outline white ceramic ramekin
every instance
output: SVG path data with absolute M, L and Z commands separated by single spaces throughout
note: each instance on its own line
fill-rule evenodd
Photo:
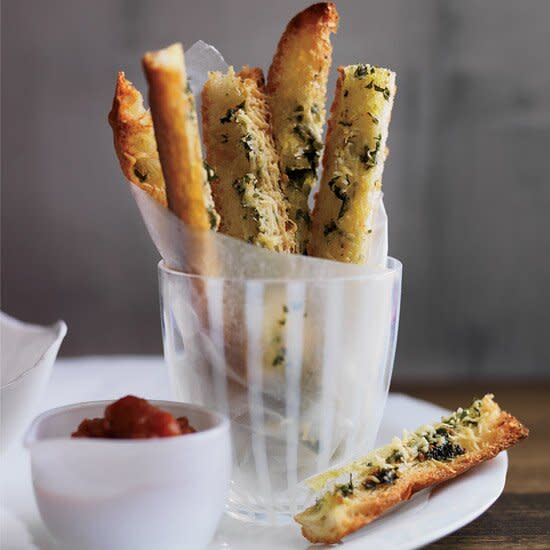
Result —
M 198 406 L 166 401 L 150 401 L 155 405 L 177 416 L 187 416 L 197 433 L 174 437 L 132 440 L 69 438 L 82 419 L 102 416 L 108 401 L 70 405 L 45 412 L 32 423 L 25 437 L 25 444 L 31 455 L 33 486 L 41 516 L 48 529 L 63 547 L 82 550 L 158 549 L 204 548 L 212 538 L 223 512 L 230 478 L 231 460 L 229 422 L 221 415 Z

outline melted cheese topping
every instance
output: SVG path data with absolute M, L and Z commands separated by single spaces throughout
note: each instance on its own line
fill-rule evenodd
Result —
M 286 105 L 288 111 L 284 113 L 283 119 L 275 135 L 281 160 L 281 167 L 287 179 L 284 188 L 289 207 L 289 216 L 297 225 L 297 231 L 298 253 L 305 253 L 309 240 L 311 221 L 308 202 L 309 195 L 317 180 L 317 170 L 322 148 L 322 130 L 324 122 L 324 110 L 309 98 L 305 98 L 299 103 L 295 101 L 292 105 Z M 281 108 L 273 112 L 281 112 Z
M 330 485 L 334 486 L 317 502 L 326 507 L 335 501 L 333 497 L 343 497 L 341 488 L 346 484 L 333 484 L 337 480 L 341 480 L 350 475 L 353 486 L 362 487 L 369 480 L 375 485 L 380 483 L 380 471 L 389 470 L 394 471 L 397 477 L 411 468 L 428 460 L 447 461 L 446 457 L 430 458 L 430 452 L 438 449 L 452 451 L 458 455 L 479 449 L 479 443 L 501 413 L 499 406 L 493 400 L 493 396 L 489 393 L 480 400 L 475 400 L 469 408 L 465 409 L 460 408 L 449 416 L 442 418 L 441 422 L 422 426 L 412 433 L 404 432 L 402 438 L 394 437 L 390 444 L 375 450 L 364 457 L 341 468 L 328 471 L 309 479 L 306 484 L 317 493 Z M 452 455 L 448 459 L 452 460 Z
M 265 98 L 254 79 L 240 78 L 231 67 L 226 74 L 211 72 L 203 91 L 203 126 L 208 162 L 215 171 L 217 178 L 212 182 L 215 204 L 222 217 L 220 230 L 225 233 L 271 250 L 282 251 L 292 250 L 294 245 L 292 227 L 288 220 L 285 203 L 279 184 L 279 173 L 277 158 L 269 131 Z

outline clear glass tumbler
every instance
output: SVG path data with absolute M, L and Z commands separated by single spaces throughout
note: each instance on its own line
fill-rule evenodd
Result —
M 389 257 L 386 268 L 373 269 L 360 276 L 317 279 L 233 279 L 192 275 L 172 270 L 160 262 L 159 272 L 164 352 L 177 398 L 216 409 L 230 418 L 233 450 L 233 473 L 227 512 L 232 516 L 255 522 L 276 524 L 288 522 L 292 515 L 307 503 L 308 492 L 301 480 L 363 454 L 371 448 L 377 433 L 389 387 L 396 345 L 399 315 L 402 267 L 399 261 Z

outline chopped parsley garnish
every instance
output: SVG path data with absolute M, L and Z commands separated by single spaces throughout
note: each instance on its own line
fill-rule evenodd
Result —
M 341 186 L 340 181 L 343 180 L 346 187 L 349 183 L 348 179 L 337 176 L 328 181 L 328 185 L 330 189 L 335 195 L 339 199 L 343 201 L 347 199 L 347 194 L 344 188 Z
M 442 443 L 437 445 L 431 445 L 425 456 L 426 459 L 432 459 L 438 461 L 447 461 L 451 460 L 457 456 L 464 454 L 465 451 L 460 444 L 454 444 L 446 440 Z
M 207 212 L 209 220 L 210 227 L 211 229 L 215 229 L 217 227 L 218 223 L 218 217 L 213 207 L 209 206 L 208 208 L 207 206 Z
M 375 115 L 370 112 L 367 112 L 367 113 L 371 119 L 374 124 L 379 124 L 379 120 Z
M 252 134 L 248 133 L 240 139 L 240 141 L 244 148 L 247 160 L 250 160 L 251 153 L 253 153 L 254 152 L 253 145 L 254 140 L 253 140 Z
M 371 65 L 365 64 L 359 64 L 354 72 L 354 76 L 359 79 L 364 77 L 369 74 L 373 74 L 375 71 L 374 67 L 369 66 Z
M 378 487 L 382 485 L 390 485 L 394 483 L 398 478 L 398 474 L 396 470 L 392 468 L 380 468 L 374 472 L 369 475 L 369 479 L 364 481 L 363 486 L 366 489 L 373 489 Z M 374 477 L 376 479 L 370 479 Z
M 388 87 L 383 87 L 385 88 L 380 87 L 375 84 L 374 87 L 375 91 L 380 92 L 382 93 L 385 100 L 389 100 L 391 93 Z
M 397 473 L 394 469 L 389 469 L 385 468 L 380 471 L 380 473 L 377 477 L 380 479 L 380 483 L 385 484 L 393 484 L 396 480 L 398 478 L 398 474 Z
M 325 224 L 323 232 L 324 236 L 327 236 L 338 229 L 337 225 L 336 225 L 335 221 L 332 221 L 331 223 Z
M 381 87 L 375 84 L 373 80 L 372 80 L 364 87 L 371 90 L 374 86 L 375 91 L 382 93 L 385 100 L 389 100 L 391 93 L 390 89 L 387 87 Z
M 442 419 L 442 422 L 452 427 L 457 427 L 458 424 L 462 424 L 468 426 L 476 426 L 478 423 L 481 415 L 480 402 L 479 400 L 475 400 L 470 407 L 466 409 L 460 408 L 449 416 Z
M 303 220 L 308 226 L 311 222 L 310 213 L 301 209 L 296 210 L 296 220 Z
M 340 219 L 345 213 L 349 207 L 350 203 L 350 197 L 348 193 L 348 189 L 351 183 L 347 176 L 343 177 L 341 176 L 337 176 L 333 178 L 328 182 L 329 188 L 342 203 L 338 216 Z
M 307 147 L 303 151 L 303 155 L 309 163 L 312 171 L 315 171 L 318 166 L 320 156 L 320 152 L 322 148 L 322 143 L 312 138 L 308 143 Z
M 147 181 L 148 175 L 149 174 L 140 172 L 137 167 L 134 167 L 134 174 L 139 181 L 139 182 L 143 183 L 143 182 Z
M 347 194 L 343 200 L 340 210 L 338 214 L 338 218 L 340 218 L 345 214 L 348 209 L 350 205 L 350 198 Z
M 322 147 L 322 143 L 318 141 L 309 127 L 304 124 L 297 124 L 293 129 L 293 133 L 298 136 L 305 145 L 300 155 L 306 159 L 310 166 L 311 170 L 315 171 L 317 168 Z
M 309 175 L 313 176 L 314 172 L 308 168 L 303 169 L 287 169 L 286 173 L 289 179 L 289 182 L 295 187 L 300 190 L 302 190 L 307 179 Z
M 275 367 L 281 366 L 285 363 L 286 353 L 286 349 L 285 347 L 281 347 L 280 351 L 277 353 L 272 362 L 272 366 Z
M 219 179 L 213 168 L 205 161 L 204 162 L 204 167 L 206 174 L 208 183 L 209 182 L 210 183 L 218 179 Z
M 257 178 L 252 174 L 247 173 L 242 177 L 237 179 L 233 182 L 233 186 L 238 193 L 242 197 L 246 190 L 246 186 L 250 184 L 254 184 Z
M 220 121 L 222 124 L 231 122 L 235 120 L 236 113 L 240 110 L 245 108 L 245 103 L 243 100 L 243 102 L 236 106 L 236 107 L 228 109 L 224 117 L 220 118 Z
M 237 178 L 233 183 L 233 187 L 241 197 L 244 194 L 245 190 L 244 183 L 242 179 L 243 178 Z
M 392 453 L 386 460 L 388 463 L 393 464 L 403 462 L 403 454 L 398 450 L 394 450 Z
M 354 492 L 354 486 L 352 478 L 352 474 L 350 472 L 350 475 L 349 482 L 341 485 L 337 485 L 335 488 L 335 492 L 339 492 L 341 495 L 345 497 L 352 496 Z
M 377 156 L 380 150 L 381 144 L 381 133 L 375 139 L 375 147 L 371 150 L 366 144 L 363 151 L 359 158 L 361 162 L 366 166 L 367 170 L 376 166 L 377 162 Z
M 283 316 L 278 320 L 278 324 L 281 326 L 287 325 L 286 324 L 286 315 L 288 312 L 288 308 L 286 304 L 285 303 L 282 307 L 283 311 Z M 277 343 L 281 341 L 280 335 L 277 339 Z M 276 366 L 275 363 L 274 366 Z
M 308 138 L 308 130 L 305 126 L 300 124 L 293 127 L 293 133 L 299 137 L 302 141 L 306 141 Z

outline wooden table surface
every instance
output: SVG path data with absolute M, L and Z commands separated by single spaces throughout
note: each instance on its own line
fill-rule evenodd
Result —
M 530 430 L 530 437 L 509 451 L 509 468 L 504 492 L 492 507 L 476 520 L 454 533 L 432 544 L 427 548 L 472 549 L 550 549 L 550 382 L 543 382 L 494 384 L 477 382 L 470 384 L 423 385 L 395 383 L 391 391 L 398 391 L 453 409 L 470 402 L 472 398 L 490 392 L 495 394 L 496 401 L 504 408 L 520 419 Z

